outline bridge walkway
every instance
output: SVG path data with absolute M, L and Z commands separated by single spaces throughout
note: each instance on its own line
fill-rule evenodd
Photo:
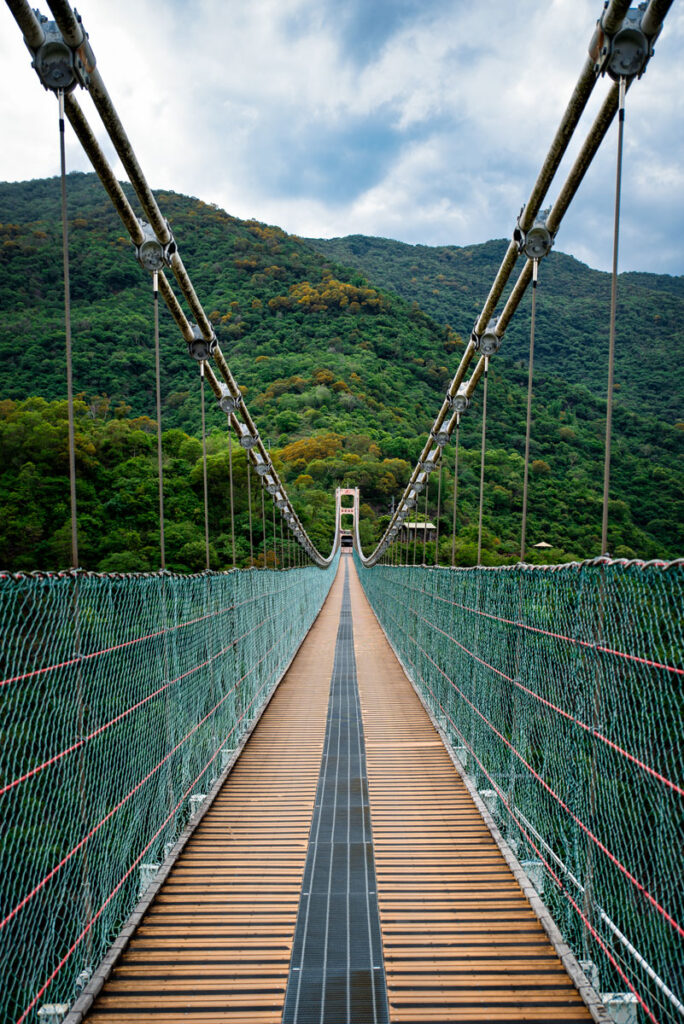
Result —
M 336 580 L 318 618 L 223 787 L 188 842 L 88 1014 L 89 1024 L 261 1022 L 430 1021 L 587 1021 L 592 1018 L 513 873 L 500 851 L 370 610 L 350 557 L 343 555 Z M 381 935 L 382 951 L 375 947 L 375 929 Z

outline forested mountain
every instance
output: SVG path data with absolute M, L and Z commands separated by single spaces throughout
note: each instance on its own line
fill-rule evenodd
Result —
M 467 247 L 433 247 L 407 244 L 386 239 L 354 235 L 341 238 L 307 240 L 326 257 L 367 274 L 376 286 L 387 288 L 416 303 L 440 323 L 449 324 L 467 337 L 476 319 L 509 242 L 505 238 Z M 619 276 L 616 347 L 616 403 L 635 412 L 647 412 L 670 423 L 683 419 L 684 365 L 674 354 L 684 346 L 684 277 L 626 272 Z M 592 269 L 564 253 L 555 250 L 540 264 L 534 363 L 543 371 L 559 373 L 569 382 L 586 384 L 597 394 L 605 393 L 609 324 L 610 274 Z M 529 306 L 529 296 L 505 335 L 505 356 L 514 361 L 526 360 L 529 347 Z
M 432 276 L 434 250 L 364 239 L 372 250 L 387 245 L 387 267 L 366 277 L 359 269 L 347 270 L 303 240 L 254 221 L 241 221 L 200 201 L 164 191 L 157 198 L 263 437 L 268 440 L 305 524 L 324 551 L 332 538 L 335 485 L 362 487 L 365 544 L 377 537 L 419 451 L 462 352 L 463 340 L 486 293 L 502 242 L 471 247 L 463 265 L 454 259 L 448 293 L 461 292 L 464 312 L 442 324 L 383 286 L 398 261 L 391 252 L 412 249 L 416 278 Z M 75 388 L 81 397 L 77 411 L 79 506 L 83 566 L 102 569 L 156 568 L 157 549 L 152 288 L 95 176 L 76 174 L 68 180 Z M 68 563 L 68 510 L 63 305 L 58 181 L 52 180 L 0 185 L 0 517 L 0 566 L 11 568 L 59 567 Z M 558 265 L 563 273 L 564 317 L 579 318 L 572 345 L 541 341 L 562 314 L 540 314 L 540 372 L 536 380 L 528 543 L 551 542 L 548 560 L 589 557 L 599 553 L 605 359 L 597 354 L 599 327 L 594 332 L 593 371 L 582 375 L 578 356 L 566 372 L 565 355 L 589 347 L 587 317 L 605 313 L 606 278 L 557 253 L 543 268 L 546 292 Z M 624 384 L 616 407 L 610 543 L 611 553 L 647 557 L 681 554 L 683 494 L 678 466 L 683 433 L 672 425 L 674 367 L 667 365 L 668 395 L 638 403 Z M 203 566 L 198 372 L 169 316 L 162 314 L 164 452 L 170 568 L 195 569 Z M 520 522 L 526 386 L 526 310 L 521 310 L 517 333 L 509 329 L 502 354 L 492 361 L 486 477 L 485 560 L 492 564 L 516 560 Z M 635 317 L 629 349 L 635 362 L 644 317 L 668 317 L 668 331 L 644 330 L 649 350 L 648 368 L 659 372 L 658 345 L 670 347 L 684 307 L 680 280 L 625 275 L 620 289 Z M 458 561 L 470 565 L 475 557 L 479 473 L 480 395 L 462 423 L 458 510 Z M 209 400 L 212 567 L 230 565 L 225 419 Z M 444 553 L 450 556 L 451 470 L 445 473 L 442 504 Z M 239 533 L 247 518 L 244 459 L 237 455 Z M 243 565 L 250 552 L 243 533 L 237 559 Z M 447 316 L 426 298 L 420 300 L 437 317 Z M 436 515 L 436 483 L 433 478 L 430 515 Z M 260 517 L 260 497 L 255 486 L 255 520 Z

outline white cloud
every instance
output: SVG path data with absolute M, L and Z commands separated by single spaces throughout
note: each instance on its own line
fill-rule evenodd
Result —
M 373 48 L 365 44 L 371 10 L 351 0 L 254 0 L 250 3 L 171 0 L 161 8 L 149 0 L 119 0 L 115 22 L 110 5 L 98 0 L 83 0 L 81 12 L 104 78 L 151 184 L 215 200 L 236 216 L 255 216 L 300 234 L 384 234 L 414 242 L 466 244 L 509 234 L 520 206 L 525 201 L 580 70 L 600 3 L 596 0 L 507 0 L 394 2 L 386 10 L 378 2 Z M 623 267 L 684 271 L 681 237 L 682 117 L 678 103 L 684 89 L 684 68 L 678 58 L 684 43 L 684 13 L 671 11 L 651 65 L 629 94 L 626 138 Z M 41 89 L 12 18 L 4 4 L 0 9 L 0 178 L 12 180 L 58 173 L 55 103 Z M 559 248 L 572 250 L 594 266 L 608 266 L 614 153 L 591 169 L 559 235 Z M 608 85 L 599 81 L 582 126 L 585 132 Z M 71 144 L 69 167 L 86 170 L 84 156 Z M 566 172 L 582 138 L 573 143 L 560 173 Z M 645 233 L 643 219 L 649 200 L 655 212 Z M 120 174 L 111 146 L 101 130 L 98 135 Z M 592 231 L 583 234 L 591 210 Z

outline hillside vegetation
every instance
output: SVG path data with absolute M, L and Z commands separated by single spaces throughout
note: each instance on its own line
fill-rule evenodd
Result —
M 335 485 L 362 487 L 364 543 L 370 545 L 381 530 L 417 456 L 461 353 L 474 313 L 441 323 L 387 288 L 384 275 L 346 269 L 301 239 L 255 221 L 241 221 L 201 201 L 165 192 L 158 197 L 221 344 L 307 528 L 324 552 L 332 539 Z M 151 286 L 94 175 L 69 176 L 75 387 L 80 396 L 77 411 L 81 565 L 104 570 L 158 567 L 153 336 Z M 3 523 L 0 562 L 6 568 L 56 568 L 68 564 L 68 504 L 63 310 L 58 182 L 47 180 L 0 186 L 0 451 L 0 514 Z M 590 387 L 572 359 L 566 376 L 565 351 L 545 350 L 540 323 L 541 370 L 536 381 L 528 539 L 552 544 L 547 560 L 589 557 L 598 553 L 605 407 L 593 379 Z M 682 433 L 673 423 L 668 404 L 627 402 L 623 386 L 615 416 L 610 546 L 612 554 L 671 557 L 682 552 L 682 485 L 678 470 Z M 162 313 L 162 379 L 169 567 L 186 570 L 203 567 L 199 376 L 173 323 Z M 527 362 L 511 343 L 511 329 L 503 353 L 492 362 L 486 472 L 485 561 L 494 564 L 518 559 Z M 479 476 L 480 394 L 461 426 L 457 560 L 471 565 L 475 557 Z M 225 418 L 210 398 L 208 411 L 212 568 L 231 565 Z M 482 302 L 499 242 L 468 249 L 468 271 L 454 258 L 452 275 L 472 274 L 464 302 L 474 311 Z M 561 254 L 553 254 L 566 276 L 567 311 L 598 300 L 582 291 L 585 268 Z M 236 452 L 238 565 L 248 558 L 245 459 Z M 670 290 L 649 285 L 650 275 L 635 275 L 623 292 L 660 294 L 678 325 L 683 304 L 676 278 Z M 442 558 L 451 560 L 452 472 L 448 467 L 443 480 Z M 261 498 L 254 485 L 254 548 L 261 561 L 272 559 L 272 541 L 260 542 Z M 430 517 L 436 515 L 436 477 L 430 493 Z M 426 249 L 423 277 L 431 275 L 430 249 Z M 641 320 L 635 321 L 631 338 L 639 338 Z M 453 446 L 448 446 L 445 465 L 453 464 Z
M 468 247 L 430 247 L 365 236 L 350 236 L 342 238 L 308 240 L 322 254 L 368 275 L 378 285 L 416 302 L 440 323 L 450 324 L 467 336 L 477 318 L 508 244 L 506 238 Z M 616 358 L 616 404 L 639 413 L 647 412 L 671 424 L 682 418 L 682 395 L 684 391 L 684 364 L 674 356 L 684 343 L 684 277 L 626 272 L 619 276 Z M 560 251 L 553 250 L 540 265 L 534 364 L 542 371 L 559 372 L 568 382 L 588 384 L 596 394 L 605 393 L 609 324 L 610 274 L 592 269 Z M 505 335 L 505 356 L 514 361 L 526 361 L 529 347 L 529 296 Z

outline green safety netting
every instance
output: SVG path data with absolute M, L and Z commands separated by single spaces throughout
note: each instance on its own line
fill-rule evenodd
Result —
M 395 651 L 450 742 L 454 752 L 540 893 L 591 981 L 615 1011 L 635 1013 L 634 1020 L 676 1021 L 684 1010 L 684 862 L 683 639 L 684 564 L 599 562 L 566 566 L 460 569 L 378 566 L 367 570 L 356 560 L 364 589 Z
M 2 966 L 2 1021 L 35 1020 L 42 1005 L 71 1003 L 104 955 L 150 881 L 262 709 L 320 609 L 336 572 L 338 557 L 328 569 L 252 570 L 184 576 L 168 574 L 102 575 L 82 573 L 0 575 L 0 812 L 3 828 L 0 844 L 0 962 Z

